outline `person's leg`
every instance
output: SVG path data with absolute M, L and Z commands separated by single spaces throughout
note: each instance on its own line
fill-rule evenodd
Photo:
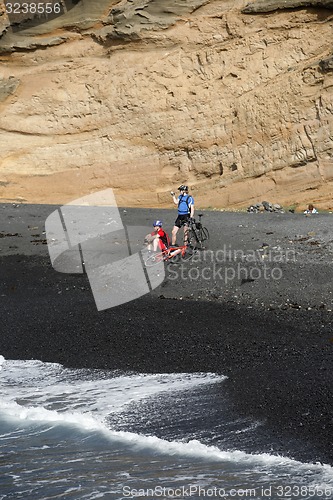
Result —
M 189 216 L 185 216 L 183 221 L 184 237 L 184 244 L 187 244 L 188 240 L 189 224 Z
M 174 245 L 176 244 L 176 240 L 178 231 L 179 231 L 179 227 L 175 225 L 172 230 L 172 237 L 171 244 Z
M 160 248 L 159 241 L 160 241 L 159 237 L 158 237 L 154 239 L 153 244 L 153 249 L 155 252 L 159 250 L 160 250 Z
M 170 257 L 173 257 L 181 253 L 182 249 L 180 248 L 179 248 L 171 252 L 170 253 Z
M 188 236 L 188 225 L 186 224 L 184 224 L 184 244 L 187 244 Z

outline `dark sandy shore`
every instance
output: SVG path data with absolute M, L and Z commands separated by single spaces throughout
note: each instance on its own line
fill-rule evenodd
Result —
M 229 376 L 224 386 L 241 414 L 264 419 L 268 428 L 275 434 L 277 443 L 292 439 L 303 440 L 305 452 L 301 459 L 333 463 L 333 402 L 332 397 L 333 377 L 332 364 L 333 346 L 332 313 L 333 306 L 332 287 L 333 215 L 327 213 L 305 218 L 302 214 L 261 214 L 205 212 L 204 220 L 211 233 L 210 249 L 214 254 L 183 267 L 168 267 L 164 283 L 150 294 L 112 309 L 97 311 L 86 275 L 61 274 L 53 270 L 50 262 L 43 232 L 45 219 L 56 208 L 51 206 L 1 205 L 0 209 L 1 311 L 0 353 L 7 359 L 36 359 L 60 363 L 68 367 L 104 368 L 145 372 L 218 372 Z M 171 228 L 175 211 L 122 210 L 123 221 L 127 224 L 150 225 L 153 218 L 163 217 L 167 229 Z M 282 445 L 273 451 L 288 453 Z M 207 272 L 215 264 L 215 274 Z

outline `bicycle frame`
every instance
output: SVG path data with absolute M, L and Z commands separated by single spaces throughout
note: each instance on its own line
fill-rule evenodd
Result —
M 184 243 L 191 247 L 203 249 L 203 242 L 209 240 L 209 233 L 207 229 L 203 226 L 201 222 L 201 218 L 203 214 L 198 214 L 199 220 L 197 223 L 195 219 L 193 219 L 190 221 L 186 221 L 183 223 L 184 231 Z
M 164 262 L 172 260 L 174 257 L 179 256 L 184 259 L 188 250 L 188 245 L 184 245 L 180 246 L 176 245 L 172 246 L 162 251 L 154 253 L 147 258 L 145 262 L 145 266 L 151 266 L 159 263 L 164 261 Z M 191 259 L 192 255 L 191 253 L 190 257 Z

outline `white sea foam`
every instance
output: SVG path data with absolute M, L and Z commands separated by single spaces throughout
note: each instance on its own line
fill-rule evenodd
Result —
M 4 360 L 0 374 L 0 385 L 3 389 L 1 394 L 2 400 L 1 413 L 7 420 L 11 418 L 23 422 L 39 421 L 75 425 L 86 430 L 106 430 L 105 423 L 111 414 L 122 414 L 129 406 L 162 394 L 195 389 L 203 385 L 218 383 L 224 381 L 226 377 L 210 373 L 182 374 L 121 374 L 114 372 L 108 372 L 97 370 L 75 370 L 67 369 L 58 364 L 46 363 L 36 360 L 23 361 L 19 360 Z
M 6 402 L 2 404 L 1 411 L 4 417 L 13 419 L 14 420 L 29 422 L 54 423 L 74 425 L 83 430 L 92 430 L 105 431 L 106 429 L 105 425 L 97 418 L 89 414 L 85 414 L 77 412 L 58 412 L 54 410 L 48 410 L 42 407 L 22 406 L 15 402 Z
M 102 419 L 113 413 L 119 412 L 129 405 L 166 392 L 179 391 L 194 389 L 201 385 L 216 383 L 225 380 L 226 376 L 209 373 L 181 374 L 144 374 L 120 375 L 116 373 L 94 370 L 73 370 L 67 369 L 58 364 L 48 363 L 33 360 L 25 361 L 4 361 L 2 371 L 0 375 L 0 382 L 5 389 L 4 400 L 8 402 L 14 401 L 19 403 L 23 408 L 30 407 L 36 407 L 51 410 L 56 409 L 58 413 L 80 410 L 82 414 L 93 412 Z
M 1 354 L 0 357 L 0 371 L 2 368 L 2 366 L 5 361 L 5 359 Z

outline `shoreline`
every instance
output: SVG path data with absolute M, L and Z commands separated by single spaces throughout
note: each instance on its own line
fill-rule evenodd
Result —
M 58 273 L 52 268 L 45 243 L 31 243 L 42 238 L 42 224 L 50 207 L 6 210 L 6 223 L 0 231 L 20 235 L 0 239 L 15 241 L 18 248 L 5 251 L 3 245 L 0 260 L 2 272 L 1 291 L 2 333 L 0 343 L 0 354 L 9 359 L 37 359 L 47 362 L 55 362 L 74 368 L 82 367 L 141 372 L 214 372 L 229 376 L 224 387 L 235 403 L 240 413 L 265 420 L 267 426 L 283 440 L 283 436 L 303 440 L 308 450 L 303 459 L 333 464 L 333 454 L 330 447 L 333 431 L 332 368 L 333 337 L 330 289 L 330 257 L 324 245 L 330 244 L 331 236 L 326 232 L 326 223 L 319 214 L 315 235 L 321 246 L 309 244 L 308 240 L 298 241 L 294 244 L 301 259 L 286 268 L 284 277 L 277 283 L 261 280 L 242 283 L 238 280 L 228 286 L 201 280 L 167 280 L 151 293 L 126 304 L 98 312 L 94 303 L 87 276 Z M 206 225 L 212 230 L 211 249 L 217 251 L 224 241 L 240 248 L 258 248 L 263 241 L 271 246 L 278 240 L 285 246 L 298 228 L 303 236 L 313 223 L 306 218 L 299 221 L 284 219 L 273 220 L 277 214 L 253 214 L 216 216 L 216 212 L 205 214 Z M 137 224 L 150 223 L 152 211 L 126 209 L 126 218 Z M 164 212 L 166 221 L 174 222 L 174 211 Z M 200 263 L 195 263 L 191 269 L 200 269 Z M 304 255 L 311 257 L 304 263 Z

